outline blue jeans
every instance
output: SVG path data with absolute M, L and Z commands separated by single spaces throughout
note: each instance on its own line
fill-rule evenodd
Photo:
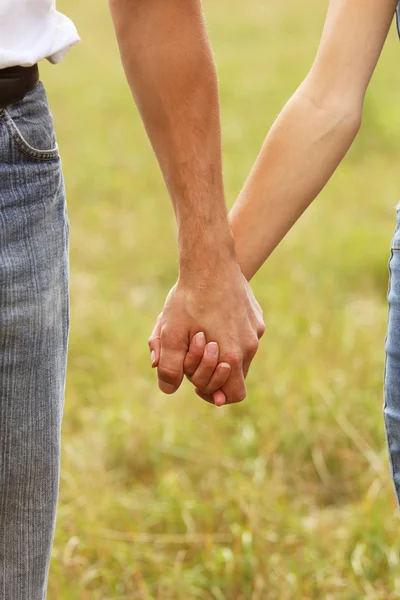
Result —
M 60 433 L 63 409 L 68 331 L 68 226 L 61 164 L 52 121 L 43 84 L 39 83 L 23 100 L 0 111 L 0 600 L 43 600 L 45 596 L 55 520 L 59 481 Z
M 384 384 L 384 415 L 391 470 L 398 502 L 400 507 L 400 202 L 396 210 L 397 224 L 392 242 L 389 264 L 389 279 L 388 300 L 389 304 L 388 331 L 386 341 L 386 360 Z

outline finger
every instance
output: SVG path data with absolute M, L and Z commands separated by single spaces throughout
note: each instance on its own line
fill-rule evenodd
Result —
M 231 404 L 240 402 L 244 400 L 246 396 L 246 389 L 243 370 L 243 362 L 241 361 L 238 363 L 236 359 L 232 359 L 227 361 L 231 367 L 231 372 L 226 384 L 221 388 L 226 397 L 226 404 Z
M 185 358 L 183 367 L 185 375 L 190 377 L 194 374 L 202 360 L 206 344 L 206 338 L 204 332 L 197 332 L 192 338 L 189 348 L 188 352 Z
M 160 335 L 161 333 L 161 322 L 162 314 L 161 312 L 157 318 L 154 328 L 148 341 L 148 345 L 150 350 L 150 356 L 152 367 L 154 368 L 158 366 L 159 362 L 161 347 Z
M 203 394 L 199 388 L 196 388 L 195 393 L 201 398 L 207 402 L 214 405 L 219 407 L 224 405 L 226 402 L 226 397 L 222 390 L 219 390 L 212 395 L 210 394 Z
M 223 391 L 221 389 L 219 390 L 218 390 L 213 394 L 214 404 L 218 407 L 220 407 L 226 404 L 226 397 Z
M 190 377 L 190 381 L 197 387 L 201 389 L 205 387 L 210 381 L 218 363 L 219 348 L 217 342 L 211 342 L 206 344 L 204 352 L 203 357 L 200 364 L 194 374 Z
M 183 378 L 183 363 L 188 350 L 188 341 L 176 334 L 162 332 L 161 337 L 161 347 L 160 358 L 157 370 L 158 376 L 158 382 L 160 390 L 167 394 L 173 394 L 179 387 Z
M 201 388 L 201 392 L 207 395 L 214 395 L 227 381 L 231 371 L 231 368 L 229 364 L 224 362 L 218 364 L 208 384 Z M 215 395 L 214 398 L 215 401 Z

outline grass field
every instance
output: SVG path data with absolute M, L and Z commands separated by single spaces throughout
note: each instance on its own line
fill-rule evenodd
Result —
M 71 230 L 72 326 L 64 427 L 60 502 L 48 600 L 246 600 L 371 599 L 394 600 L 400 598 L 400 560 L 399 521 L 388 469 L 382 417 L 382 382 L 386 318 L 387 262 L 400 188 L 399 44 L 393 29 L 367 97 L 363 129 L 346 160 L 325 191 L 256 277 L 253 288 L 265 311 L 268 329 L 248 379 L 248 398 L 242 405 L 218 410 L 200 401 L 187 384 L 172 398 L 160 394 L 150 367 L 147 338 L 177 273 L 174 221 L 170 204 L 148 142 L 124 80 L 105 2 L 64 0 L 58 5 L 76 21 L 84 41 L 56 68 L 46 64 L 42 71 L 55 117 L 67 183 Z M 232 205 L 274 117 L 306 73 L 316 50 L 327 2 L 205 0 L 205 10 L 219 71 L 227 200 Z

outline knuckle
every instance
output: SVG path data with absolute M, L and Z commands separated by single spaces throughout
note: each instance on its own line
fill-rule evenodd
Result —
M 177 329 L 167 326 L 161 327 L 160 336 L 160 340 L 163 347 L 170 348 L 179 348 L 183 347 L 187 348 L 187 341 L 185 337 L 181 331 Z
M 250 340 L 247 345 L 247 353 L 251 355 L 255 355 L 258 350 L 259 346 L 259 343 L 258 338 L 254 338 Z
M 229 403 L 240 403 L 246 398 L 247 392 L 246 386 L 243 382 L 239 383 L 239 382 L 232 386 L 228 385 L 223 387 L 222 389 L 227 397 Z
M 174 385 L 180 378 L 181 374 L 179 370 L 166 366 L 162 365 L 158 367 L 158 373 L 159 379 L 167 383 Z
M 238 350 L 235 351 L 233 350 L 227 352 L 226 358 L 226 362 L 232 366 L 232 367 L 236 367 L 240 365 L 242 361 L 243 357 L 242 353 Z
M 153 333 L 149 336 L 149 337 L 147 341 L 149 346 L 155 343 L 159 338 L 159 336 L 158 336 Z
M 263 336 L 266 330 L 266 326 L 265 326 L 264 322 L 261 322 L 258 327 L 257 330 L 257 332 L 259 339 Z
M 172 337 L 171 333 L 172 333 L 169 327 L 165 325 L 162 325 L 160 331 L 160 336 L 161 340 L 165 343 L 167 341 Z

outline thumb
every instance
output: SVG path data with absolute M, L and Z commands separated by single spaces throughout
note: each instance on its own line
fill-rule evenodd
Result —
M 184 361 L 188 350 L 188 341 L 178 337 L 169 335 L 164 331 L 161 340 L 161 348 L 158 366 L 158 382 L 160 390 L 167 394 L 172 394 L 179 388 L 182 382 L 184 373 L 183 368 Z
M 148 340 L 148 344 L 150 351 L 150 356 L 151 364 L 153 368 L 157 367 L 159 363 L 161 348 L 161 343 L 160 339 L 161 333 L 161 325 L 162 311 L 157 318 L 156 322 L 151 335 Z

